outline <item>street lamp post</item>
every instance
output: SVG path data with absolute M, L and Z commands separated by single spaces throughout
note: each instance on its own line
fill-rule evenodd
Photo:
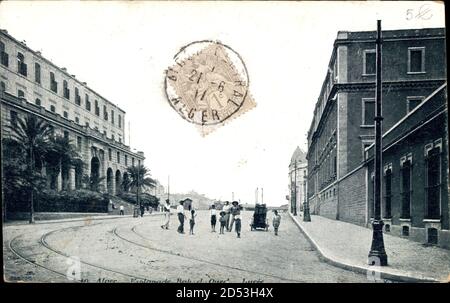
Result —
M 374 167 L 375 171 L 374 188 L 374 219 L 372 223 L 373 232 L 371 248 L 368 257 L 368 261 L 369 265 L 388 266 L 386 251 L 385 253 L 383 234 L 383 222 L 381 218 L 381 186 L 382 146 L 382 85 L 381 78 L 382 56 L 381 58 L 382 46 L 381 20 L 377 20 L 376 58 L 376 82 L 375 97 L 376 101 L 375 112 L 375 156 Z
M 309 208 L 309 204 L 307 196 L 307 177 L 308 176 L 304 175 L 304 179 L 303 183 L 304 191 L 303 189 L 304 194 L 303 211 L 304 211 L 303 216 L 303 221 L 306 222 L 311 222 L 310 212 Z
M 294 203 L 293 207 L 294 207 L 293 211 L 293 215 L 296 216 L 297 216 L 297 160 L 295 160 L 294 169 Z

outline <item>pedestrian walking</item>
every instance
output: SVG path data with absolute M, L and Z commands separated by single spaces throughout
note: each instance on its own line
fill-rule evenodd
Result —
M 212 232 L 215 232 L 215 228 L 217 219 L 216 214 L 216 208 L 214 203 L 211 207 L 210 212 L 211 226 Z
M 277 237 L 278 233 L 278 229 L 281 221 L 281 216 L 279 215 L 277 210 L 274 210 L 273 222 L 274 232 Z
M 229 201 L 225 201 L 225 205 L 224 205 L 222 210 L 225 212 L 226 228 L 228 232 L 229 230 L 229 225 L 230 215 L 230 211 L 231 205 L 229 205 Z
M 232 204 L 233 205 L 230 209 L 231 220 L 230 224 L 228 228 L 228 231 L 231 232 L 233 228 L 233 223 L 234 225 L 236 215 L 240 215 L 240 207 L 238 201 L 233 201 Z
M 120 215 L 124 215 L 124 206 L 122 205 L 121 204 L 119 208 L 120 214 Z
M 185 217 L 186 219 L 183 203 L 184 205 L 184 201 L 180 201 L 178 206 L 177 207 L 177 213 L 180 224 L 178 228 L 178 232 L 181 234 L 184 234 L 184 223 Z
M 191 207 L 190 214 L 190 219 L 189 224 L 190 222 L 190 235 L 194 235 L 194 233 L 195 219 L 197 215 L 195 210 L 192 208 Z
M 226 225 L 226 221 L 225 214 L 227 214 L 223 211 L 221 211 L 220 214 L 220 219 L 219 217 L 220 225 L 220 234 L 224 234 L 224 230 Z
M 237 238 L 240 238 L 241 236 L 241 217 L 240 213 L 234 216 L 235 226 L 235 230 L 237 234 Z
M 164 221 L 162 225 L 161 226 L 162 229 L 169 229 L 170 217 L 171 213 L 170 212 L 170 203 L 169 199 L 166 199 L 166 202 L 164 206 L 163 207 L 164 217 Z
M 140 212 L 142 218 L 145 212 L 145 208 L 144 205 L 141 205 L 140 208 Z

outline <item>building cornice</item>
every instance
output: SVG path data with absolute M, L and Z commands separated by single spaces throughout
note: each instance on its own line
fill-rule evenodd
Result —
M 0 93 L 0 98 L 1 102 L 10 106 L 35 115 L 49 122 L 54 125 L 65 128 L 73 132 L 89 138 L 91 138 L 101 142 L 105 145 L 116 149 L 126 153 L 133 154 L 137 158 L 143 160 L 146 158 L 138 152 L 132 152 L 129 146 L 128 146 L 108 138 L 103 134 L 91 128 L 77 124 L 70 120 L 64 118 L 58 114 L 51 112 L 40 106 L 33 104 L 7 93 Z
M 325 120 L 328 115 L 329 108 L 336 93 L 343 92 L 366 91 L 373 91 L 375 88 L 375 82 L 354 82 L 352 83 L 335 83 L 330 91 L 324 110 L 321 116 L 316 129 L 311 137 L 311 143 L 317 138 L 320 131 Z M 389 81 L 384 81 L 382 85 L 382 91 L 392 91 L 397 89 L 410 88 L 431 88 L 443 85 L 447 79 L 426 79 L 424 80 L 411 80 Z M 308 146 L 308 154 L 310 149 Z M 312 128 L 308 131 L 311 132 Z
M 117 105 L 110 101 L 94 90 L 85 84 L 85 82 L 82 82 L 66 71 L 59 67 L 48 59 L 42 56 L 40 52 L 37 52 L 33 50 L 24 43 L 19 41 L 15 38 L 10 35 L 6 30 L 0 28 L 0 35 L 2 35 L 20 47 L 33 54 L 33 56 L 43 61 L 47 64 L 58 70 L 58 71 L 75 82 L 80 86 L 84 87 L 92 93 L 119 110 L 125 114 L 127 113 Z M 13 71 L 8 68 L 9 71 Z

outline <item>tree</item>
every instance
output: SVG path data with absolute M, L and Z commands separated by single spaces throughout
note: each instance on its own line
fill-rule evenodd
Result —
M 81 182 L 84 186 L 85 188 L 89 188 L 90 190 L 100 192 L 100 185 L 102 181 L 106 179 L 106 177 L 101 177 L 94 175 L 95 176 L 90 176 L 87 174 L 83 174 L 82 177 Z
M 46 161 L 49 165 L 52 171 L 52 183 L 54 183 L 55 179 L 59 172 L 62 174 L 64 183 L 62 187 L 63 189 L 67 189 L 68 172 L 71 166 L 76 164 L 80 157 L 80 156 L 72 142 L 68 137 L 58 135 L 56 136 L 52 136 L 50 140 L 50 147 L 46 155 Z M 54 187 L 54 184 L 51 185 Z
M 137 203 L 140 204 L 139 198 L 139 194 L 142 188 L 145 187 L 153 188 L 156 187 L 156 181 L 150 177 L 150 170 L 143 165 L 138 165 L 136 166 L 128 166 L 127 171 L 129 176 L 128 180 L 123 180 L 124 188 L 129 188 L 133 191 L 136 190 L 137 199 Z
M 30 214 L 29 222 L 34 224 L 34 192 L 39 186 L 39 180 L 35 170 L 35 159 L 43 157 L 49 147 L 49 138 L 52 132 L 52 130 L 48 124 L 43 120 L 33 115 L 29 115 L 22 119 L 17 119 L 17 126 L 13 127 L 9 127 L 11 131 L 11 139 L 17 143 L 19 148 L 25 152 L 26 162 L 27 163 L 25 183 L 23 185 L 29 190 Z

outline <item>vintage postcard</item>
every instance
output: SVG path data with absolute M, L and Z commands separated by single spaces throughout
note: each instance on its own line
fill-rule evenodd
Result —
M 263 283 L 341 283 L 450 282 L 450 226 L 446 35 L 444 2 L 435 1 L 287 1 L 1 1 L 0 6 L 1 156 L 2 190 L 3 280 L 8 283 L 154 283 L 172 285 L 180 283 L 212 283 L 222 288 L 216 292 L 179 286 L 177 298 L 272 297 L 274 290 Z M 244 288 L 227 287 L 227 283 L 244 283 Z

